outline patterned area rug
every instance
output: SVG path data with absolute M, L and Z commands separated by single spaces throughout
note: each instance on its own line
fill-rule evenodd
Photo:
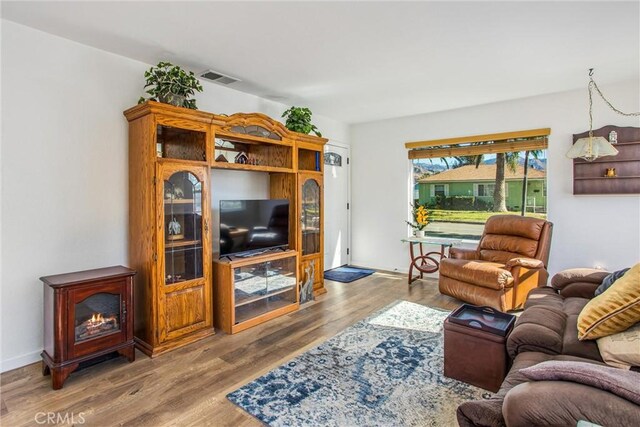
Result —
M 464 401 L 482 398 L 483 390 L 443 376 L 443 322 L 448 313 L 405 301 L 399 301 L 355 324 L 319 346 L 299 356 L 252 382 L 229 394 L 227 398 L 269 426 L 457 426 L 455 414 L 457 406 Z

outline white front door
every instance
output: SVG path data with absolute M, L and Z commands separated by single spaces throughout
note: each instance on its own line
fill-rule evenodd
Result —
M 327 270 L 347 264 L 349 260 L 349 205 L 349 148 L 328 144 L 324 148 L 325 153 L 324 176 L 324 215 L 325 219 L 324 240 L 324 269 Z

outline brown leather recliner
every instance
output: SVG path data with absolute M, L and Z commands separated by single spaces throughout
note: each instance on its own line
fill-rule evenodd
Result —
M 511 215 L 496 215 L 489 218 L 485 224 L 484 231 L 478 246 L 475 250 L 470 249 L 454 248 L 450 249 L 450 258 L 443 259 L 440 264 L 439 290 L 442 293 L 475 305 L 489 306 L 502 311 L 514 310 L 522 307 L 530 291 L 539 286 L 544 286 L 548 278 L 547 268 L 553 223 L 540 219 Z

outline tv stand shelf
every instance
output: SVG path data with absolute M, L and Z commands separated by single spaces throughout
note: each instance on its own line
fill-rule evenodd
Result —
M 227 333 L 233 334 L 298 309 L 299 305 L 298 264 L 298 251 L 288 250 L 283 252 L 272 252 L 249 257 L 226 259 L 217 259 L 213 260 L 214 294 L 214 311 L 215 325 Z

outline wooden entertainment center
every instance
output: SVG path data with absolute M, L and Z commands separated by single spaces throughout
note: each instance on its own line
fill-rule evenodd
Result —
M 326 139 L 290 131 L 283 124 L 261 113 L 220 115 L 150 101 L 124 111 L 129 124 L 129 265 L 137 271 L 135 291 L 135 341 L 138 348 L 152 357 L 214 334 L 214 326 L 233 334 L 299 308 L 299 285 L 313 275 L 313 290 L 316 295 L 326 292 L 323 281 L 323 149 Z M 289 200 L 289 251 L 271 252 L 246 258 L 223 260 L 213 250 L 212 230 L 219 224 L 211 224 L 211 194 L 217 191 L 210 179 L 210 168 L 269 173 L 269 198 Z

